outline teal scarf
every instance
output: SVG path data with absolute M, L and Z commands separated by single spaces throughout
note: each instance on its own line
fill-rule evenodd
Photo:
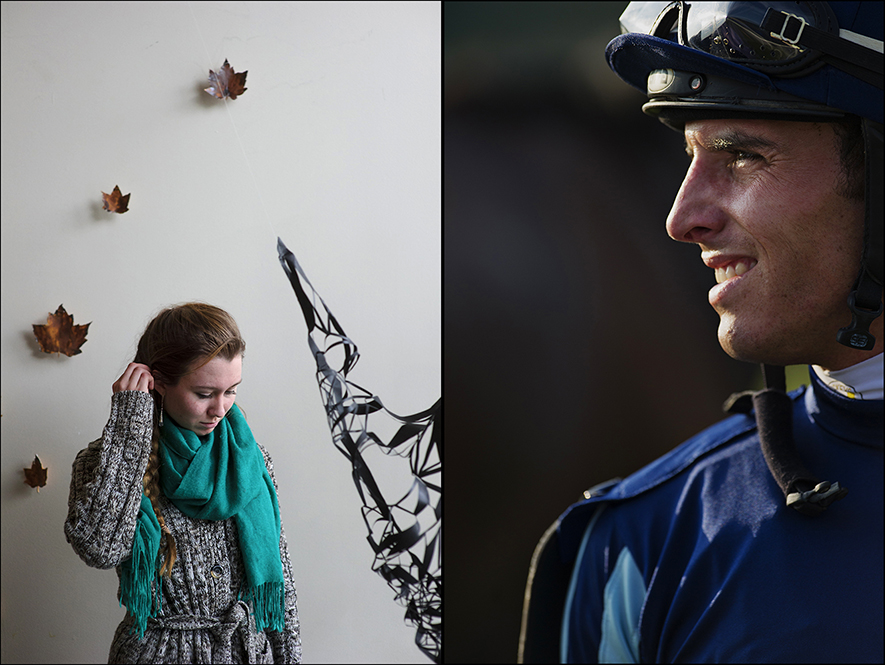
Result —
M 252 602 L 257 630 L 282 630 L 284 623 L 284 586 L 280 553 L 280 516 L 276 493 L 262 455 L 239 408 L 234 404 L 212 432 L 202 436 L 180 427 L 167 417 L 161 431 L 159 451 L 160 485 L 164 493 L 182 513 L 196 519 L 215 520 L 236 519 L 246 578 L 240 591 L 240 598 Z M 152 606 L 150 580 L 158 576 L 155 564 L 160 542 L 160 527 L 148 498 L 142 495 L 133 548 L 133 556 L 122 563 L 121 599 L 135 619 L 135 626 L 142 638 L 148 616 L 156 616 L 156 608 Z

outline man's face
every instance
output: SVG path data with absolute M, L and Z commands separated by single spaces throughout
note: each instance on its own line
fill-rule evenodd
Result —
M 818 364 L 828 369 L 839 369 L 864 359 L 835 340 L 837 330 L 851 322 L 847 299 L 858 272 L 862 250 L 864 203 L 845 198 L 836 192 L 841 173 L 836 137 L 831 125 L 802 122 L 722 119 L 690 122 L 685 125 L 686 150 L 693 159 L 667 220 L 667 231 L 674 240 L 699 244 L 703 262 L 714 270 L 717 283 L 709 292 L 709 301 L 720 316 L 719 341 L 725 351 L 736 359 L 773 364 Z

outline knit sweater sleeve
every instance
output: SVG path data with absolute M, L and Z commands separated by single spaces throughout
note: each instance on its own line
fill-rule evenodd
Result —
M 275 663 L 300 663 L 302 659 L 302 649 L 300 631 L 300 625 L 297 608 L 297 595 L 293 573 L 289 555 L 286 537 L 281 515 L 280 553 L 283 571 L 285 590 L 285 624 L 283 632 L 268 631 L 267 635 L 273 650 Z M 270 456 L 264 447 L 258 444 L 261 450 L 275 489 L 279 493 Z
M 153 426 L 153 402 L 149 393 L 142 391 L 122 391 L 113 394 L 110 417 L 101 437 L 79 452 L 73 463 L 69 500 L 69 509 L 64 528 L 67 540 L 87 565 L 101 569 L 113 568 L 131 556 L 135 527 L 142 494 L 142 479 L 148 463 Z

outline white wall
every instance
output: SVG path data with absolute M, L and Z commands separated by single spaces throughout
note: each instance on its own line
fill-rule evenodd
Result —
M 334 447 L 325 421 L 302 315 L 275 253 L 276 234 L 282 237 L 363 355 L 351 378 L 374 392 L 395 412 L 406 414 L 428 408 L 440 395 L 440 8 L 438 3 L 157 3 L 2 2 L 2 574 L 2 662 L 105 662 L 112 635 L 125 610 L 117 605 L 115 572 L 90 569 L 77 557 L 63 536 L 72 461 L 79 450 L 99 435 L 108 417 L 112 383 L 128 365 L 145 324 L 162 306 L 197 298 L 233 313 L 248 344 L 239 398 L 256 436 L 273 455 L 298 589 L 305 662 L 426 662 L 386 582 L 370 570 L 372 559 L 348 462 Z M 42 354 L 30 330 L 62 303 L 78 324 L 92 322 L 82 354 L 72 357 Z M 246 94 L 226 104 L 201 91 L 225 58 L 248 74 Z M 120 216 L 102 211 L 100 192 L 116 186 L 131 194 L 130 211 Z M 49 471 L 49 484 L 38 493 L 24 484 L 22 471 L 37 453 Z M 381 477 L 392 483 L 409 470 L 388 464 Z

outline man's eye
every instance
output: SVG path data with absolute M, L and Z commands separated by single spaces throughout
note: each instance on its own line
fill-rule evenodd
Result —
M 753 153 L 742 151 L 731 151 L 732 159 L 730 164 L 735 164 L 739 162 L 748 162 L 761 160 L 762 158 L 760 155 Z

